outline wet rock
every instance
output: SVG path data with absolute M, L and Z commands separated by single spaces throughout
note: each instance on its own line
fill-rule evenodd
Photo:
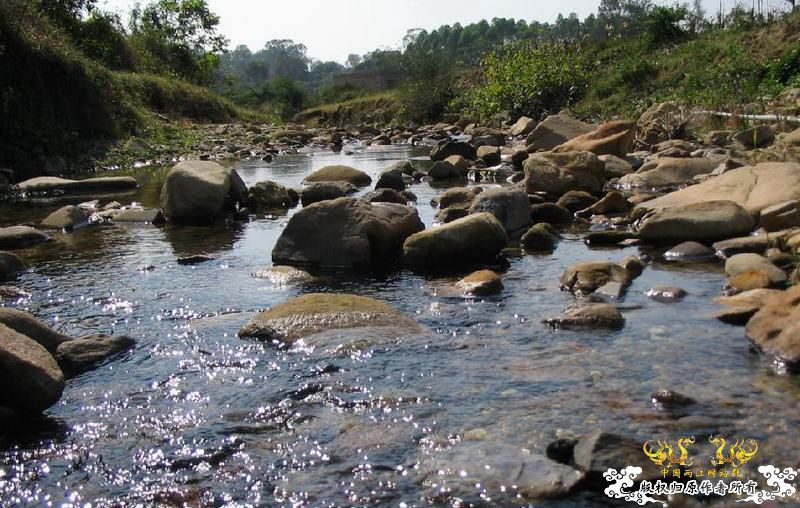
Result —
M 444 209 L 455 206 L 467 209 L 471 206 L 477 195 L 474 189 L 475 188 L 457 187 L 449 189 L 434 199 L 434 201 L 438 202 L 441 209 Z
M 620 312 L 615 306 L 602 303 L 597 304 L 579 305 L 565 309 L 559 316 L 549 317 L 543 321 L 554 328 L 565 328 L 567 329 L 576 328 L 610 329 L 614 330 L 623 328 L 625 321 Z
M 646 295 L 650 298 L 657 301 L 665 303 L 676 302 L 682 300 L 688 293 L 682 288 L 671 286 L 657 286 L 647 291 Z
M 550 115 L 540 122 L 528 136 L 526 140 L 527 148 L 528 153 L 532 153 L 542 150 L 551 150 L 555 147 L 579 136 L 593 131 L 595 127 L 564 115 Z
M 771 245 L 771 240 L 768 235 L 751 235 L 746 237 L 734 238 L 714 243 L 712 246 L 715 251 L 717 256 L 726 259 L 737 254 L 746 253 L 762 253 Z
M 121 335 L 110 336 L 98 334 L 78 338 L 61 343 L 56 350 L 55 359 L 65 375 L 70 377 L 93 368 L 98 364 L 112 356 L 127 350 L 135 345 L 135 340 L 129 336 Z
M 406 187 L 405 182 L 403 177 L 404 175 L 401 169 L 397 168 L 391 168 L 393 169 L 388 169 L 381 173 L 375 186 L 376 190 L 385 188 L 394 190 L 399 192 L 404 191 Z
M 285 266 L 275 266 L 262 269 L 252 275 L 256 278 L 269 280 L 272 284 L 280 286 L 309 283 L 313 281 L 314 277 L 307 272 L 293 267 Z
M 728 278 L 726 282 L 726 290 L 730 293 L 766 288 L 770 287 L 772 284 L 768 275 L 764 272 L 760 270 L 748 270 Z
M 210 261 L 216 259 L 212 256 L 204 255 L 194 255 L 178 258 L 176 261 L 178 265 L 187 266 L 191 266 Z
M 610 191 L 601 199 L 587 208 L 579 211 L 575 214 L 579 217 L 590 217 L 594 215 L 609 215 L 624 214 L 630 211 L 632 206 L 622 194 L 617 191 Z
M 404 262 L 408 265 L 420 268 L 443 268 L 474 263 L 485 263 L 494 261 L 498 254 L 508 243 L 508 237 L 502 224 L 491 213 L 476 213 L 435 228 L 419 232 L 407 238 L 403 246 Z
M 456 283 L 456 287 L 465 295 L 478 296 L 488 296 L 500 293 L 503 289 L 503 285 L 501 277 L 496 273 L 490 270 L 479 270 L 463 278 Z
M 149 209 L 139 208 L 137 209 L 127 209 L 113 215 L 113 222 L 118 223 L 138 223 L 163 224 L 166 220 L 161 210 L 159 209 Z
M 241 328 L 239 337 L 250 337 L 290 345 L 301 339 L 306 343 L 314 342 L 312 336 L 338 330 L 348 330 L 348 333 L 360 328 L 379 335 L 387 335 L 401 336 L 419 332 L 420 328 L 415 321 L 397 311 L 382 301 L 358 295 L 328 294 L 309 294 L 293 298 L 259 314 Z
M 67 205 L 53 212 L 49 215 L 40 223 L 38 227 L 44 229 L 48 229 L 70 231 L 88 224 L 89 216 L 85 211 L 75 206 Z
M 557 204 L 567 209 L 570 213 L 574 213 L 580 210 L 583 210 L 595 204 L 598 200 L 596 197 L 589 193 L 584 191 L 569 191 L 559 198 Z
M 754 219 L 745 209 L 732 201 L 706 201 L 682 206 L 678 206 L 658 211 L 643 220 L 639 228 L 639 234 L 642 239 L 655 242 L 664 242 L 688 240 L 703 241 L 710 241 L 730 238 L 749 233 L 754 227 Z
M 0 392 L 0 405 L 25 413 L 38 413 L 50 407 L 60 399 L 64 388 L 64 377 L 54 358 L 47 350 L 32 339 L 0 323 L 0 386 L 5 387 Z
M 560 438 L 547 444 L 546 451 L 547 457 L 559 463 L 567 465 L 573 465 L 573 460 L 574 448 L 578 441 L 576 438 Z
M 696 404 L 696 400 L 688 396 L 672 390 L 659 390 L 651 395 L 651 402 L 658 407 L 662 409 L 670 409 L 690 406 Z
M 590 485 L 605 488 L 608 484 L 602 476 L 610 467 L 618 470 L 626 466 L 643 464 L 643 455 L 641 443 L 629 438 L 600 430 L 595 430 L 580 438 L 574 449 L 574 463 L 585 472 Z M 645 478 L 650 478 L 654 472 L 645 470 Z
M 109 177 L 91 178 L 83 180 L 72 180 L 48 176 L 34 178 L 21 182 L 17 186 L 20 191 L 26 193 L 40 193 L 44 194 L 61 193 L 74 195 L 93 194 L 109 194 L 129 192 L 135 190 L 138 186 L 136 179 L 132 177 Z
M 0 300 L 12 300 L 30 298 L 31 294 L 17 287 L 9 285 L 0 285 Z
M 415 173 L 416 169 L 413 164 L 410 160 L 402 160 L 404 161 L 399 161 L 392 164 L 385 169 L 384 168 L 384 172 L 399 171 L 404 175 L 411 176 Z
M 214 162 L 206 161 L 183 161 L 174 166 L 168 174 L 161 191 L 160 202 L 165 215 L 170 222 L 207 222 L 218 218 L 226 212 L 233 209 L 236 203 L 244 203 L 247 199 L 247 188 L 237 173 Z
M 435 161 L 428 172 L 428 176 L 434 181 L 445 181 L 463 178 L 464 176 L 457 168 L 447 161 Z
M 470 214 L 468 209 L 454 206 L 440 210 L 435 216 L 435 221 L 444 224 L 449 223 L 465 217 Z
M 538 223 L 531 227 L 528 231 L 523 234 L 520 240 L 520 245 L 527 250 L 536 251 L 549 251 L 553 250 L 558 242 L 559 238 L 558 232 L 553 226 L 548 223 Z
M 626 266 L 608 261 L 599 261 L 595 262 L 583 262 L 575 264 L 568 268 L 561 277 L 561 284 L 563 288 L 576 294 L 583 295 L 592 293 L 609 282 L 616 282 L 625 287 L 634 279 L 641 274 L 641 266 Z
M 454 141 L 447 139 L 438 142 L 431 152 L 430 157 L 432 161 L 443 161 L 453 155 L 459 155 L 466 159 L 472 160 L 476 160 L 476 150 L 471 144 L 463 142 Z
M 271 181 L 264 181 L 254 184 L 248 191 L 248 207 L 257 213 L 275 210 L 284 210 L 292 207 L 293 200 L 289 194 L 288 189 L 284 186 Z
M 469 162 L 463 157 L 459 155 L 451 155 L 444 160 L 444 162 L 451 164 L 462 177 L 466 176 L 469 172 Z
M 605 170 L 605 176 L 607 179 L 620 178 L 634 172 L 634 169 L 630 162 L 614 155 L 602 155 L 598 157 L 604 164 Z
M 631 151 L 636 132 L 636 123 L 627 121 L 612 121 L 603 124 L 593 131 L 574 138 L 554 148 L 553 152 L 591 152 L 597 155 L 615 155 L 619 157 L 625 157 L 627 153 Z
M 556 196 L 560 196 L 571 190 L 580 190 L 588 192 L 599 192 L 605 184 L 604 164 L 594 154 L 587 152 L 565 152 L 563 153 L 540 153 L 532 154 L 524 163 L 525 178 L 524 183 L 525 189 L 528 194 L 533 194 L 540 191 L 546 192 Z
M 13 253 L 0 251 L 0 279 L 9 279 L 27 270 L 27 268 L 21 259 Z
M 348 166 L 340 165 L 333 165 L 323 167 L 313 172 L 305 178 L 305 182 L 309 183 L 330 182 L 344 182 L 349 183 L 358 187 L 362 187 L 370 185 L 372 181 L 371 177 L 364 172 Z
M 726 323 L 736 325 L 745 325 L 753 315 L 761 309 L 768 300 L 774 296 L 782 294 L 782 291 L 774 289 L 754 289 L 739 293 L 733 296 L 718 297 L 714 301 L 715 303 L 726 306 L 726 308 L 715 313 L 714 317 L 719 320 Z
M 746 336 L 765 354 L 774 357 L 792 369 L 797 369 L 800 365 L 800 286 L 793 286 L 781 294 L 768 299 L 758 312 L 748 321 L 746 328 Z
M 503 506 L 510 506 L 513 499 L 530 501 L 540 499 L 561 497 L 572 492 L 578 488 L 583 477 L 582 473 L 570 467 L 553 461 L 543 456 L 507 444 L 488 441 L 463 441 L 447 450 L 438 453 L 432 458 L 421 463 L 423 485 L 433 490 L 438 498 L 445 493 L 449 496 L 475 506 L 484 505 L 486 497 Z
M 743 273 L 753 271 L 761 272 L 768 277 L 768 285 L 778 285 L 787 282 L 787 274 L 782 270 L 776 266 L 766 258 L 757 254 L 746 253 L 735 255 L 727 259 L 725 265 L 725 273 L 730 277 L 735 277 Z
M 12 226 L 10 227 L 0 228 L 0 249 L 19 249 L 28 247 L 51 240 L 48 235 L 30 226 Z
M 278 264 L 329 267 L 362 267 L 390 261 L 399 253 L 406 239 L 425 228 L 415 209 L 394 203 L 371 203 L 349 198 L 340 198 L 335 200 L 323 201 L 304 208 L 293 216 L 281 234 L 272 252 L 272 261 Z
M 52 354 L 54 355 L 59 345 L 67 341 L 71 340 L 71 338 L 56 331 L 38 320 L 32 315 L 26 312 L 10 308 L 6 308 L 0 307 L 0 324 L 1 324 L 33 340 L 43 347 Z
M 529 206 L 529 216 L 531 221 L 536 223 L 543 222 L 554 224 L 568 224 L 573 222 L 574 218 L 573 214 L 565 208 L 560 206 L 555 203 L 542 203 Z
M 476 155 L 477 159 L 483 160 L 487 166 L 492 166 L 496 165 L 500 163 L 501 159 L 500 149 L 495 146 L 480 146 L 476 151 Z
M 386 188 L 382 188 L 369 192 L 360 198 L 366 202 L 375 203 L 383 202 L 388 203 L 395 203 L 405 205 L 408 203 L 407 198 L 397 191 L 393 189 Z
M 317 202 L 341 198 L 358 191 L 353 185 L 345 182 L 324 182 L 309 185 L 303 189 L 300 197 L 303 208 Z
M 536 128 L 537 122 L 531 118 L 525 116 L 521 116 L 510 129 L 510 136 L 526 136 Z
M 643 165 L 637 172 L 622 177 L 619 181 L 620 185 L 634 187 L 655 188 L 679 185 L 693 182 L 694 178 L 699 175 L 709 174 L 719 165 L 719 161 L 706 158 L 683 158 L 661 157 Z
M 486 212 L 491 213 L 503 226 L 509 234 L 519 231 L 531 224 L 531 208 L 527 194 L 519 190 L 508 188 L 493 188 L 480 193 L 474 200 L 469 210 L 470 214 Z
M 796 200 L 791 200 L 762 209 L 760 216 L 760 226 L 769 232 L 773 232 L 800 226 L 800 201 Z
M 751 149 L 760 148 L 771 145 L 775 139 L 775 132 L 769 125 L 762 125 L 743 130 L 733 135 L 733 139 L 739 143 L 747 149 Z
M 636 233 L 626 230 L 607 230 L 603 231 L 599 231 L 591 232 L 584 237 L 584 242 L 591 247 L 614 245 L 620 244 L 625 241 L 637 238 Z
M 800 200 L 800 163 L 765 162 L 752 166 L 746 166 L 734 169 L 695 185 L 670 193 L 658 198 L 641 203 L 636 206 L 648 209 L 662 209 L 723 200 L 735 202 L 751 213 L 755 214 L 771 206 L 793 200 Z

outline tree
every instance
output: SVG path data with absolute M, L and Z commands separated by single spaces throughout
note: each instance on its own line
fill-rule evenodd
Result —
M 94 10 L 97 0 L 43 0 L 39 2 L 39 9 L 44 14 L 53 22 L 70 32 L 74 32 L 85 14 L 90 13 Z
M 210 81 L 219 62 L 219 54 L 224 51 L 227 44 L 225 37 L 217 33 L 219 17 L 210 11 L 205 0 L 157 0 L 143 8 L 137 3 L 131 12 L 130 23 L 132 38 L 145 52 L 150 59 L 150 67 L 155 71 L 164 69 L 171 74 L 200 83 L 206 83 Z
M 360 55 L 356 54 L 349 54 L 346 61 L 346 67 L 350 68 L 351 69 L 356 67 L 362 62 L 362 58 Z

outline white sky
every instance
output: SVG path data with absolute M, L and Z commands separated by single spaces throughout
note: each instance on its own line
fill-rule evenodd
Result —
M 333 60 L 343 63 L 350 53 L 363 54 L 378 48 L 397 48 L 409 28 L 433 29 L 445 24 L 459 22 L 464 25 L 484 19 L 499 17 L 553 22 L 559 13 L 568 14 L 575 11 L 581 19 L 596 11 L 600 0 L 502 0 L 498 1 L 472 0 L 207 0 L 211 10 L 221 17 L 220 30 L 230 41 L 231 48 L 243 43 L 256 51 L 270 39 L 289 39 L 306 44 L 310 58 L 324 61 Z M 98 5 L 125 15 L 136 0 L 99 0 Z M 708 12 L 716 12 L 720 0 L 703 0 Z M 733 4 L 736 0 L 723 0 L 723 4 Z

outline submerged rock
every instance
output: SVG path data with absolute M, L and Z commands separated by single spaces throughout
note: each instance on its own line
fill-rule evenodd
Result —
M 41 193 L 45 194 L 54 193 L 77 194 L 109 194 L 127 192 L 135 190 L 138 186 L 136 179 L 132 177 L 107 177 L 91 178 L 83 180 L 72 180 L 46 176 L 33 178 L 19 183 L 17 187 L 21 192 L 30 193 Z
M 500 293 L 503 289 L 503 285 L 501 277 L 493 271 L 489 270 L 479 270 L 463 278 L 456 283 L 456 287 L 466 295 L 479 296 L 488 296 Z
M 315 278 L 307 272 L 290 266 L 274 266 L 260 270 L 252 275 L 256 278 L 269 280 L 272 284 L 281 286 L 293 284 L 300 284 L 312 282 Z
M 685 240 L 710 241 L 730 238 L 749 233 L 754 227 L 755 223 L 751 214 L 733 201 L 707 201 L 681 206 L 677 206 L 656 212 L 644 219 L 639 228 L 639 235 L 642 239 L 657 242 L 671 242 Z
M 581 437 L 574 449 L 574 463 L 584 471 L 591 486 L 600 486 L 604 487 L 608 485 L 602 476 L 609 468 L 620 469 L 629 465 L 640 465 L 644 463 L 641 443 L 629 438 L 600 430 L 595 430 Z M 646 467 L 644 478 L 650 478 L 656 473 L 660 479 L 660 467 L 658 473 L 646 470 L 656 468 L 651 465 Z
M 746 328 L 746 335 L 763 353 L 774 357 L 792 369 L 800 368 L 800 286 L 794 286 L 780 294 L 769 298 L 760 309 L 748 322 Z
M 724 310 L 719 311 L 714 314 L 715 318 L 725 323 L 737 325 L 745 325 L 752 316 L 761 309 L 770 298 L 782 294 L 782 291 L 774 289 L 753 289 L 730 296 L 719 297 L 714 300 L 715 303 L 726 306 Z
M 348 166 L 340 165 L 334 165 L 321 168 L 313 172 L 304 179 L 307 183 L 330 182 L 345 182 L 360 187 L 370 186 L 372 180 L 370 176 L 364 172 Z
M 129 349 L 135 345 L 135 340 L 129 336 L 123 335 L 110 336 L 101 334 L 95 334 L 66 341 L 59 345 L 55 354 L 56 361 L 66 376 L 70 377 L 95 367 L 100 362 Z
M 237 173 L 214 162 L 206 161 L 183 161 L 174 166 L 167 175 L 160 196 L 161 206 L 168 220 L 175 222 L 206 222 L 220 217 L 225 211 L 232 210 L 236 203 L 244 203 L 247 199 L 247 188 Z
M 0 406 L 5 406 L 24 413 L 38 413 L 50 407 L 60 399 L 65 385 L 63 374 L 52 355 L 43 347 L 32 339 L 0 323 L 0 386 L 5 387 L 0 392 Z
M 87 225 L 89 220 L 89 216 L 85 211 L 78 207 L 70 205 L 67 205 L 53 212 L 49 215 L 39 224 L 39 228 L 56 230 L 71 231 L 77 228 Z
M 0 249 L 21 249 L 51 240 L 48 235 L 32 227 L 20 225 L 0 228 Z
M 595 304 L 581 305 L 567 308 L 560 315 L 547 318 L 543 322 L 555 328 L 601 328 L 614 330 L 623 328 L 625 321 L 620 312 L 615 306 L 608 304 L 599 303 Z
M 568 268 L 561 277 L 561 284 L 563 288 L 576 294 L 583 295 L 592 293 L 601 287 L 611 282 L 619 283 L 623 288 L 628 286 L 630 282 L 641 274 L 642 267 L 632 262 L 628 264 L 620 264 L 608 261 L 588 262 L 577 263 Z
M 415 233 L 423 230 L 424 226 L 415 208 L 393 203 L 368 203 L 362 200 L 340 198 L 333 200 L 323 201 L 304 208 L 292 216 L 272 251 L 272 261 L 278 264 L 327 267 L 362 267 L 390 261 L 399 254 L 406 239 Z
M 508 237 L 503 226 L 492 214 L 484 212 L 468 216 L 438 227 L 419 232 L 407 238 L 403 246 L 403 260 L 408 265 L 419 268 L 442 268 L 475 263 L 489 263 L 494 261 L 499 253 L 508 244 Z
M 421 328 L 410 318 L 397 311 L 384 302 L 371 298 L 361 296 L 344 294 L 308 294 L 288 300 L 270 309 L 259 314 L 241 328 L 239 337 L 249 337 L 291 345 L 302 338 L 306 344 L 314 342 L 312 336 L 336 330 L 353 330 L 363 328 L 376 335 L 385 336 L 391 335 L 400 336 L 420 332 Z

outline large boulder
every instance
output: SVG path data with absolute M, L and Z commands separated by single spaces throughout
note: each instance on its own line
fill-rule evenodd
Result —
M 510 131 L 511 136 L 526 136 L 536 128 L 537 122 L 531 118 L 525 116 L 521 116 L 511 128 Z
M 475 147 L 468 143 L 448 139 L 438 142 L 437 144 L 432 150 L 430 155 L 431 161 L 443 161 L 453 155 L 461 155 L 464 159 L 475 160 L 476 158 L 476 151 Z
M 33 340 L 43 347 L 52 354 L 54 355 L 59 345 L 72 339 L 71 338 L 56 331 L 38 320 L 32 315 L 26 312 L 10 308 L 0 308 L 0 323 Z
M 325 293 L 326 294 L 309 294 L 293 298 L 260 313 L 243 326 L 237 334 L 241 337 L 250 337 L 278 343 L 282 345 L 292 345 L 301 339 L 306 346 L 324 342 L 327 346 L 331 339 L 342 340 L 334 335 L 345 330 L 347 336 L 353 337 L 362 334 L 366 336 L 398 337 L 412 333 L 420 333 L 421 329 L 414 320 L 402 314 L 382 301 L 367 297 L 354 295 Z
M 404 205 L 389 203 L 372 203 L 350 198 L 340 198 L 316 203 L 302 209 L 291 218 L 272 251 L 272 260 L 277 264 L 328 267 L 361 267 L 389 261 L 400 252 L 404 242 L 410 235 L 425 229 L 415 209 Z
M 0 280 L 13 277 L 25 271 L 27 268 L 21 259 L 13 253 L 0 251 Z
M 551 150 L 555 147 L 579 136 L 593 131 L 595 127 L 567 116 L 558 114 L 548 116 L 533 129 L 526 139 L 527 151 L 533 153 L 542 150 Z
M 591 192 L 599 192 L 605 184 L 604 164 L 594 154 L 585 151 L 583 152 L 542 153 L 532 154 L 523 164 L 525 175 L 524 184 L 526 192 L 530 194 L 541 191 L 560 196 L 569 191 L 576 190 Z
M 800 163 L 767 162 L 751 166 L 746 166 L 734 169 L 700 183 L 636 205 L 647 209 L 662 209 L 712 201 L 726 200 L 735 202 L 751 213 L 757 213 L 768 207 L 792 200 L 800 199 Z
M 364 187 L 370 185 L 372 181 L 371 177 L 363 171 L 344 165 L 333 165 L 323 167 L 313 172 L 304 179 L 307 183 L 328 182 L 346 182 L 359 187 Z
M 645 145 L 654 145 L 671 139 L 681 134 L 681 130 L 685 129 L 687 115 L 685 106 L 676 102 L 655 103 L 642 114 L 637 123 L 638 137 Z
M 711 173 L 719 165 L 719 161 L 706 158 L 684 158 L 662 157 L 644 164 L 636 173 L 629 174 L 620 178 L 618 184 L 633 187 L 658 188 L 659 187 L 679 185 L 693 182 L 695 176 Z
M 214 162 L 213 161 L 181 161 L 170 170 L 163 185 L 160 198 L 161 206 L 168 220 L 175 222 L 203 222 L 217 218 L 237 203 L 244 203 L 247 199 L 247 188 L 237 173 Z
M 800 367 L 800 285 L 795 285 L 784 292 L 768 299 L 760 309 L 748 322 L 746 328 L 747 337 L 764 353 L 774 357 L 794 370 Z
M 636 132 L 636 123 L 627 121 L 614 121 L 603 124 L 595 130 L 589 133 L 581 135 L 554 148 L 553 151 L 560 152 L 588 151 L 598 155 L 604 155 L 609 154 L 624 158 L 632 147 Z
M 470 214 L 485 212 L 491 213 L 498 219 L 509 233 L 517 232 L 531 224 L 531 206 L 527 194 L 517 189 L 505 188 L 493 188 L 480 193 L 474 200 L 469 210 Z
M 403 246 L 403 256 L 405 264 L 420 268 L 443 268 L 466 264 L 492 262 L 508 242 L 508 236 L 503 226 L 492 214 L 484 212 L 470 215 L 438 227 L 419 232 L 407 238 Z
M 129 192 L 135 190 L 138 185 L 136 179 L 132 177 L 101 177 L 82 180 L 72 180 L 48 176 L 29 179 L 16 185 L 21 192 L 39 194 L 37 193 L 48 194 L 56 192 L 75 195 L 92 194 L 109 194 Z
M 655 211 L 649 216 L 644 218 L 639 228 L 639 236 L 644 240 L 656 242 L 676 242 L 688 240 L 701 241 L 713 241 L 745 235 L 751 232 L 756 224 L 752 215 L 746 210 L 733 201 L 707 201 Z
M 32 227 L 20 225 L 0 228 L 0 249 L 19 249 L 29 247 L 50 240 L 48 235 Z
M 56 230 L 71 231 L 80 227 L 87 225 L 89 220 L 89 215 L 81 208 L 71 205 L 67 205 L 49 214 L 39 225 L 39 228 Z
M 446 160 L 441 161 L 435 161 L 428 171 L 428 176 L 434 181 L 445 181 L 463 178 L 465 175 L 456 167 Z
M 394 167 L 384 171 L 381 173 L 375 186 L 375 190 L 385 188 L 395 190 L 401 193 L 406 187 L 404 179 L 404 174 L 400 167 Z
M 43 347 L 30 338 L 0 323 L 0 384 L 3 388 L 0 392 L 0 406 L 8 407 L 24 413 L 38 413 L 50 407 L 60 399 L 64 388 L 64 377 L 53 356 Z

